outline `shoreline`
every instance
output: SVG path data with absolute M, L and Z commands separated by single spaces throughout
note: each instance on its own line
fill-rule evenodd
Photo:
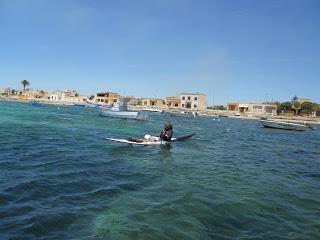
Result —
M 313 124 L 320 124 L 320 117 L 301 116 L 285 115 L 279 115 L 257 114 L 250 114 L 246 113 L 239 116 L 235 116 L 236 112 L 229 111 L 225 110 L 212 110 L 206 109 L 208 110 L 194 111 L 199 113 L 199 115 L 205 117 L 205 116 L 210 117 L 226 117 L 236 119 L 258 120 L 265 118 L 272 120 L 287 121 L 287 122 L 300 123 L 307 122 Z M 185 110 L 169 108 L 156 108 L 148 107 L 147 108 L 152 109 L 157 109 L 165 111 L 163 112 L 173 113 L 177 113 L 181 111 L 185 111 Z M 133 110 L 140 110 L 144 109 L 147 107 L 142 106 L 128 106 L 128 109 Z
M 300 123 L 307 122 L 313 124 L 320 124 L 320 117 L 301 116 L 285 115 L 278 115 L 256 114 L 250 114 L 246 113 L 239 116 L 235 116 L 236 112 L 229 111 L 225 110 L 213 110 L 207 109 L 205 110 L 195 111 L 202 117 L 226 117 L 236 119 L 259 120 L 263 118 L 274 120 L 279 120 L 296 123 Z M 72 102 L 68 101 L 55 101 L 44 99 L 30 99 L 24 100 L 20 99 L 16 99 L 0 98 L 0 101 L 9 102 L 30 103 L 34 101 L 49 105 L 66 106 L 73 106 L 77 103 L 82 103 L 86 104 L 86 102 L 82 102 L 76 101 Z M 186 109 L 170 108 L 158 108 L 143 106 L 128 106 L 128 110 L 140 110 L 148 108 L 149 109 L 158 109 L 168 113 L 178 113 Z

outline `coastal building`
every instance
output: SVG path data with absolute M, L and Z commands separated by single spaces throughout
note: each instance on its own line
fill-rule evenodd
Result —
M 228 111 L 231 111 L 239 113 L 258 114 L 267 114 L 276 115 L 277 113 L 277 105 L 273 104 L 253 103 L 240 103 L 230 102 L 232 103 L 228 103 L 227 108 Z
M 42 90 L 37 90 L 27 89 L 29 90 L 19 92 L 19 99 L 24 100 L 40 99 L 47 98 L 47 93 L 46 93 Z
M 181 93 L 180 96 L 180 101 L 181 107 L 182 109 L 200 111 L 198 110 L 203 110 L 207 109 L 206 97 L 204 94 L 200 93 Z
M 53 92 L 48 95 L 48 99 L 51 101 L 71 102 L 82 102 L 84 98 L 84 97 L 79 95 L 79 93 L 74 90 L 59 90 Z
M 23 91 L 18 91 L 14 89 L 10 88 L 4 88 L 6 89 L 1 89 L 0 96 L 1 94 L 2 98 L 6 98 L 18 100 L 20 95 L 21 95 Z
M 0 89 L 0 97 L 7 95 L 6 94 L 6 93 L 5 89 L 1 88 Z
M 166 104 L 165 100 L 157 98 L 141 98 L 141 105 L 145 107 L 157 108 L 161 108 L 166 107 Z
M 120 97 L 120 95 L 116 93 L 112 92 L 101 92 L 97 93 L 95 98 L 94 100 L 97 104 L 102 105 L 110 105 L 115 103 Z
M 176 108 L 176 109 L 180 108 L 181 104 L 180 105 L 181 101 L 180 98 L 175 96 L 170 96 L 172 97 L 166 97 L 164 101 L 165 102 L 165 106 L 168 108 Z
M 17 95 L 18 91 L 14 90 L 16 89 L 7 88 L 4 90 L 4 94 L 8 95 L 8 96 L 12 95 L 10 96 L 14 95 Z
M 129 101 L 128 100 L 128 105 L 133 106 L 137 106 L 141 105 L 141 99 L 136 99 L 138 98 L 131 97 Z

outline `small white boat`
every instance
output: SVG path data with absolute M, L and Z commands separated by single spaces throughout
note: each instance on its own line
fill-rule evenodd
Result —
M 264 127 L 271 128 L 281 129 L 288 130 L 305 131 L 308 127 L 307 125 L 294 123 L 280 121 L 268 120 L 260 120 L 260 122 Z
M 143 112 L 127 111 L 118 111 L 106 109 L 101 109 L 100 112 L 101 115 L 107 117 L 121 118 L 126 119 L 131 119 L 146 120 L 148 116 L 144 113 Z
M 132 119 L 143 120 L 147 120 L 148 116 L 149 115 L 145 112 L 137 111 L 128 111 L 127 108 L 127 100 L 125 99 L 120 99 L 116 104 L 116 105 L 110 108 L 100 108 L 100 115 L 107 117 L 119 118 L 126 119 Z

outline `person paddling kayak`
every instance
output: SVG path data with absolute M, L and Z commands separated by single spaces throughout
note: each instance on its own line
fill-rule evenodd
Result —
M 172 136 L 173 132 L 173 128 L 171 123 L 172 122 L 168 121 L 164 124 L 164 131 L 163 129 L 159 135 L 160 140 L 167 141 L 171 141 Z
M 164 125 L 164 131 L 163 129 L 157 137 L 149 136 L 151 135 L 146 135 L 142 138 L 132 138 L 132 137 L 125 139 L 132 142 L 142 143 L 143 142 L 152 142 L 161 140 L 163 141 L 170 142 L 172 137 L 173 132 L 173 128 L 171 123 L 168 120 Z

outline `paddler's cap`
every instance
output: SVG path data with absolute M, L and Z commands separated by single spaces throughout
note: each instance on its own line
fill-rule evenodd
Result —
M 167 121 L 164 125 L 165 130 L 168 130 L 172 129 L 172 123 L 171 125 L 170 121 Z

